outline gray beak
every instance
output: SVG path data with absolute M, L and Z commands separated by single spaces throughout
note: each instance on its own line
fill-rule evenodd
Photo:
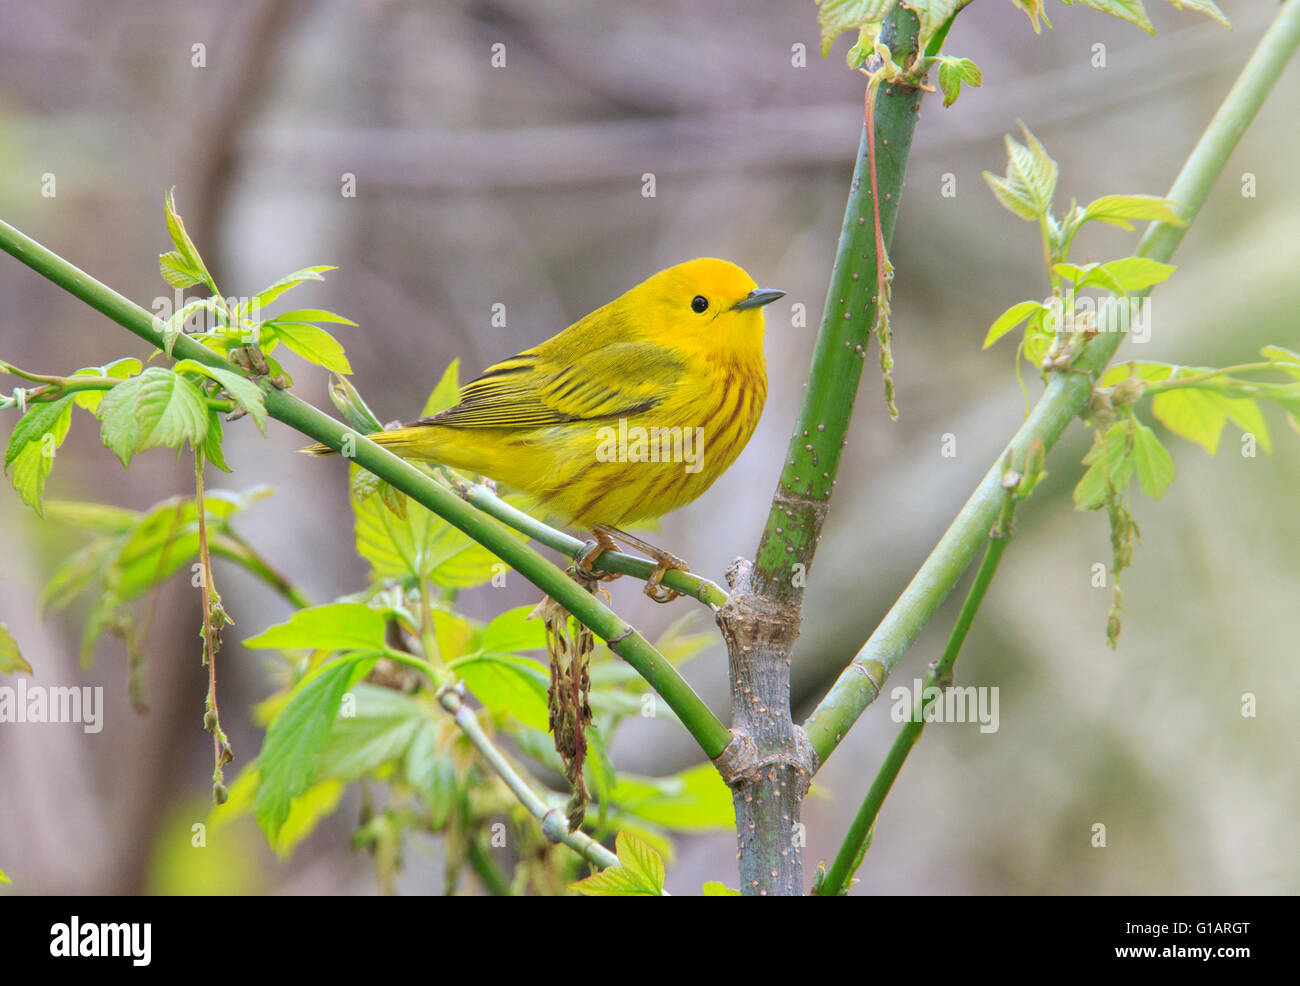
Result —
M 784 296 L 786 292 L 780 290 L 759 288 L 752 291 L 744 298 L 733 306 L 733 310 L 743 310 L 762 307 Z

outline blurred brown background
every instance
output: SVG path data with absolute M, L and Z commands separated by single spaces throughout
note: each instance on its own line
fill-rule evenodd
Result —
M 663 266 L 698 255 L 722 255 L 790 294 L 768 314 L 769 405 L 740 462 L 701 500 L 667 519 L 657 540 L 718 581 L 732 556 L 753 553 L 812 349 L 861 122 L 862 78 L 844 67 L 845 40 L 821 60 L 812 2 L 388 2 L 4 0 L 0 15 L 0 215 L 139 303 L 169 292 L 156 273 L 168 186 L 224 291 L 245 295 L 300 265 L 339 264 L 324 284 L 298 288 L 294 302 L 341 311 L 361 324 L 341 331 L 360 387 L 382 420 L 411 416 L 451 358 L 474 370 L 549 335 Z M 1103 646 L 1109 590 L 1090 588 L 1091 565 L 1111 557 L 1104 515 L 1073 513 L 1069 496 L 1089 435 L 1077 424 L 1050 460 L 1051 479 L 1030 504 L 958 667 L 959 683 L 1000 687 L 1000 731 L 986 736 L 973 724 L 930 727 L 887 803 L 855 893 L 1271 893 L 1300 891 L 1297 670 L 1300 439 L 1270 410 L 1276 453 L 1244 459 L 1231 426 L 1216 459 L 1165 432 L 1179 476 L 1161 504 L 1135 499 L 1144 538 L 1127 581 L 1121 648 Z M 1221 0 L 1235 31 L 1150 0 L 1157 38 L 1084 8 L 1048 7 L 1056 27 L 1037 36 L 1010 3 L 982 0 L 960 17 L 946 48 L 979 62 L 986 82 L 948 110 L 926 97 L 895 240 L 895 352 L 901 421 L 889 423 L 871 356 L 794 663 L 796 717 L 805 716 L 914 572 L 1023 415 L 1009 341 L 981 353 L 984 329 L 1010 303 L 1046 292 L 1036 230 L 998 207 L 979 174 L 1003 169 L 1002 135 L 1023 119 L 1061 163 L 1058 203 L 1122 192 L 1163 193 L 1274 12 L 1274 3 Z M 105 643 L 87 674 L 75 658 L 85 604 L 41 622 L 34 601 L 77 533 L 41 522 L 7 488 L 0 496 L 0 611 L 44 684 L 103 684 L 107 724 L 93 737 L 74 726 L 0 725 L 0 862 L 19 892 L 373 893 L 368 861 L 347 847 L 356 801 L 347 801 L 288 862 L 277 862 L 251 824 L 190 850 L 189 825 L 205 818 L 212 749 L 203 728 L 197 597 L 180 577 L 163 589 L 149 652 L 150 715 L 130 711 L 122 648 Z M 1206 364 L 1246 362 L 1267 341 L 1295 347 L 1300 67 L 1292 66 L 1272 93 L 1176 258 L 1181 270 L 1155 293 L 1153 340 L 1121 355 Z M 303 440 L 274 424 L 266 441 L 246 421 L 228 428 L 229 489 L 268 483 L 277 491 L 238 525 L 318 600 L 361 587 L 342 470 L 289 453 Z M 0 259 L 0 357 L 53 373 L 146 351 L 136 340 L 5 256 Z M 191 485 L 184 463 L 151 451 L 126 474 L 79 411 L 48 495 L 143 507 Z M 270 690 L 261 659 L 238 641 L 286 615 L 285 606 L 218 561 L 218 581 L 236 622 L 220 659 L 223 716 L 242 765 L 261 745 L 248 708 Z M 826 768 L 805 808 L 807 869 L 831 854 L 895 731 L 885 701 L 871 708 Z M 676 771 L 698 756 L 684 733 L 652 721 L 624 731 L 614 749 L 617 766 L 649 774 Z M 708 878 L 735 884 L 733 834 L 682 838 L 668 889 L 691 894 Z M 938 653 L 957 609 L 950 600 L 889 684 L 909 684 Z M 409 845 L 401 891 L 438 892 L 439 846 Z M 725 656 L 718 646 L 686 668 L 714 708 L 726 709 Z M 653 608 L 627 580 L 612 587 L 618 608 L 653 632 L 687 607 Z M 517 576 L 507 588 L 465 594 L 466 609 L 481 617 L 537 597 Z M 1132 251 L 1135 235 L 1089 226 L 1075 256 L 1098 261 Z M 300 395 L 327 408 L 324 373 L 290 359 Z M 1094 823 L 1107 824 L 1109 849 L 1089 848 Z M 791 327 L 791 303 L 807 305 L 808 327 Z M 1242 718 L 1242 694 L 1258 696 L 1258 717 Z M 957 458 L 939 455 L 944 433 L 957 435 Z M 493 303 L 506 305 L 507 327 L 491 326 Z M 807 46 L 807 67 L 792 66 L 792 45 Z M 355 174 L 357 196 L 340 195 L 342 175 Z M 645 172 L 656 175 L 657 197 L 640 194 Z M 940 196 L 943 175 L 956 176 L 956 198 Z M 505 45 L 506 67 L 490 66 L 493 44 Z M 1255 175 L 1257 197 L 1241 195 L 1244 173 Z M 44 174 L 56 176 L 55 198 L 40 195 Z

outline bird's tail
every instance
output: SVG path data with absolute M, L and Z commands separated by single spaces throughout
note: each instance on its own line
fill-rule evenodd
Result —
M 405 426 L 369 434 L 365 437 L 398 455 L 407 458 L 427 458 L 432 444 L 429 433 L 431 429 L 426 426 Z M 338 454 L 336 450 L 324 444 L 318 443 L 299 451 L 316 456 L 325 456 Z

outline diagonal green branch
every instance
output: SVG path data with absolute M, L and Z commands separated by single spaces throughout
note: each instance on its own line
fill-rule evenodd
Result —
M 262 382 L 268 415 L 337 451 L 347 435 L 355 441 L 354 461 L 426 507 L 488 549 L 568 610 L 575 618 L 605 640 L 611 649 L 641 674 L 660 695 L 711 759 L 719 755 L 730 740 L 730 733 L 674 667 L 644 636 L 531 547 L 521 542 L 500 522 L 470 505 L 427 475 L 289 392 Z M 162 323 L 156 317 L 1 220 L 0 248 L 156 348 L 163 349 Z M 173 355 L 244 374 L 242 370 L 196 341 L 182 334 L 175 341 Z
M 1000 508 L 1003 452 L 985 476 L 945 534 L 878 627 L 803 726 L 821 763 L 830 755 L 862 712 L 878 695 L 887 676 L 973 560 Z M 1166 197 L 1179 204 L 1189 225 L 1194 220 L 1239 140 L 1300 43 L 1300 1 L 1287 0 L 1194 149 Z M 1098 373 L 1110 361 L 1123 338 L 1120 333 L 1103 333 L 1093 338 L 1073 368 L 1084 371 L 1054 374 L 1043 396 L 1007 447 L 1019 461 L 1037 437 L 1049 451 L 1070 423 L 1086 406 L 1090 396 L 1090 373 Z M 1149 227 L 1136 252 L 1140 256 L 1168 262 L 1188 228 L 1155 222 Z

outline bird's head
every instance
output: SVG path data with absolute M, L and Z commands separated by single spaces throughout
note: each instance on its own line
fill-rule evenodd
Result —
M 633 307 L 646 315 L 639 328 L 647 334 L 683 348 L 706 352 L 735 348 L 758 347 L 760 354 L 764 327 L 763 307 L 784 295 L 784 291 L 758 288 L 752 278 L 739 266 L 720 259 L 698 258 L 668 268 L 656 274 L 631 291 L 626 297 L 635 299 Z

